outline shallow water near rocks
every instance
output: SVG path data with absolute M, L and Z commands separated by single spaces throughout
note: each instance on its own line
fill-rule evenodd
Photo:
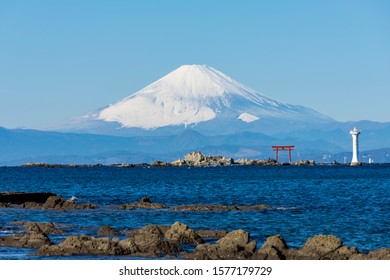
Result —
M 301 247 L 309 237 L 320 234 L 332 234 L 343 239 L 345 245 L 355 246 L 362 252 L 390 246 L 390 164 L 357 166 L 246 166 L 195 168 L 148 168 L 144 167 L 130 168 L 105 167 L 91 168 L 38 168 L 0 167 L 0 191 L 53 192 L 67 199 L 73 196 L 78 198 L 77 203 L 89 202 L 100 205 L 100 209 L 66 211 L 7 208 L 0 208 L 0 236 L 20 232 L 22 227 L 11 223 L 18 220 L 56 223 L 66 233 L 62 235 L 49 235 L 53 242 L 58 243 L 69 235 L 96 235 L 100 225 L 108 225 L 123 233 L 123 239 L 126 230 L 137 229 L 148 224 L 169 225 L 179 221 L 195 229 L 226 230 L 242 229 L 249 232 L 252 238 L 262 244 L 269 235 L 282 234 L 290 247 Z M 117 210 L 114 206 L 138 201 L 145 196 L 149 196 L 152 202 L 160 203 L 172 206 L 191 204 L 245 205 L 264 204 L 272 206 L 272 210 L 252 211 L 231 211 L 189 212 L 171 211 L 167 209 L 157 209 Z M 34 259 L 39 257 L 31 256 L 36 250 L 2 247 L 0 251 L 0 259 Z M 78 256 L 71 259 L 106 259 L 107 257 Z M 70 257 L 59 257 L 65 259 Z

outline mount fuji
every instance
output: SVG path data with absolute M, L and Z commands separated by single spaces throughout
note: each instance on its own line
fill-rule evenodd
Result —
M 225 134 L 243 131 L 273 133 L 305 127 L 309 124 L 316 125 L 332 122 L 331 118 L 311 109 L 301 106 L 287 104 L 266 96 L 236 81 L 214 68 L 204 65 L 183 65 L 155 82 L 116 103 L 95 111 L 75 118 L 63 125 L 54 128 L 55 131 L 80 132 L 117 135 L 151 135 L 177 133 L 186 129 L 192 129 L 205 134 Z
M 320 162 L 342 161 L 350 157 L 351 143 L 349 131 L 355 126 L 362 131 L 360 146 L 362 152 L 362 160 L 372 159 L 376 162 L 390 162 L 388 152 L 390 148 L 390 123 L 381 123 L 368 121 L 350 122 L 339 122 L 314 110 L 301 106 L 287 104 L 266 96 L 234 80 L 216 69 L 202 65 L 184 65 L 144 88 L 114 104 L 74 118 L 60 125 L 46 127 L 45 131 L 0 128 L 0 165 L 16 165 L 31 161 L 40 161 L 50 163 L 124 163 L 151 162 L 155 160 L 173 161 L 191 151 L 200 150 L 207 154 L 235 157 L 262 158 L 274 157 L 271 145 L 296 145 L 292 154 L 293 160 L 302 159 L 313 159 Z

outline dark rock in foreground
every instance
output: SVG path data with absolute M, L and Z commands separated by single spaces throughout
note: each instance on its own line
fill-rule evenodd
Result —
M 107 238 L 94 238 L 83 235 L 79 236 L 70 236 L 65 240 L 57 245 L 43 246 L 36 252 L 36 255 L 51 256 L 82 255 L 128 255 L 152 258 L 178 253 L 182 251 L 178 243 L 167 240 L 159 227 L 154 225 L 149 225 L 137 230 L 133 231 L 130 238 L 123 240 L 116 238 L 111 239 Z
M 390 248 L 380 248 L 382 249 L 371 251 L 369 252 L 367 257 L 368 259 L 377 260 L 390 260 Z
M 343 246 L 342 240 L 332 235 L 318 235 L 308 239 L 302 248 L 298 249 L 289 249 L 282 236 L 277 235 L 269 237 L 263 245 L 252 257 L 252 259 L 263 260 L 341 260 L 354 260 L 377 259 L 361 253 L 354 247 Z M 390 254 L 387 258 L 390 259 Z
M 51 245 L 52 243 L 47 235 L 45 231 L 42 230 L 43 224 L 31 223 L 25 223 L 26 234 L 15 234 L 7 236 L 0 236 L 0 247 L 8 247 L 29 248 L 39 248 L 45 245 Z
M 194 252 L 186 255 L 186 258 L 190 259 L 201 260 L 222 260 L 243 259 L 247 259 L 251 257 L 256 247 L 256 241 L 249 242 L 249 233 L 242 230 L 236 230 L 227 234 L 222 238 L 218 240 L 216 244 L 201 244 L 197 246 Z
M 31 192 L 32 193 L 26 192 L 0 192 L 0 203 L 8 204 L 22 204 L 27 202 L 44 203 L 45 203 L 47 199 L 51 196 L 55 196 L 56 194 L 49 192 L 35 192 L 37 193 Z
M 93 209 L 100 208 L 96 205 L 88 203 L 84 204 L 76 204 L 74 200 L 70 199 L 69 200 L 65 200 L 61 197 L 49 192 L 39 193 L 15 192 L 4 192 L 0 194 L 0 207 L 5 208 L 10 208 L 15 207 L 31 209 L 45 209 L 68 210 L 74 210 Z
M 1 236 L 0 239 L 0 247 L 8 247 L 29 248 L 39 248 L 44 245 L 48 245 L 52 244 L 50 240 L 46 234 L 42 233 L 37 233 L 33 232 L 35 233 L 20 234 L 16 234 L 8 236 Z
M 175 222 L 165 233 L 164 235 L 166 240 L 177 243 L 197 244 L 201 244 L 205 242 L 204 241 L 193 229 L 191 229 L 186 225 L 179 222 Z
M 64 241 L 57 245 L 46 245 L 41 247 L 36 253 L 36 255 L 47 256 L 54 256 L 87 255 L 124 255 L 124 249 L 118 245 L 120 241 L 118 238 L 111 239 L 107 238 L 96 238 L 83 235 L 80 236 L 71 236 L 67 237 Z
M 294 249 L 291 249 L 284 252 L 287 259 L 320 260 L 337 260 L 360 259 L 366 259 L 367 257 L 359 252 L 355 247 L 344 246 L 342 240 L 332 235 L 318 235 L 308 239 L 302 248 L 298 250 Z
M 264 243 L 260 249 L 253 254 L 252 259 L 259 260 L 282 260 L 286 259 L 286 257 L 284 253 L 288 248 L 287 244 L 286 243 L 281 235 L 274 235 L 276 236 L 271 236 L 267 238 L 266 242 Z
M 148 225 L 140 229 L 132 232 L 132 236 L 128 239 L 122 241 L 121 245 L 125 247 L 131 245 L 130 247 L 133 248 L 132 254 L 145 256 L 152 257 L 158 257 L 163 256 L 169 254 L 174 254 L 182 251 L 182 250 L 177 242 L 173 242 L 165 238 L 164 234 L 159 226 L 153 225 Z

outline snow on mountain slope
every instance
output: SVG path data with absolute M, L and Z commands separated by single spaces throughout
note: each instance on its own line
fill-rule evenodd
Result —
M 248 123 L 258 120 L 259 118 L 253 115 L 247 113 L 243 113 L 237 118 L 243 121 L 244 122 Z
M 320 128 L 318 126 L 332 124 L 334 120 L 312 109 L 303 106 L 286 104 L 266 96 L 234 80 L 216 69 L 203 65 L 183 65 L 155 82 L 118 102 L 83 115 L 75 117 L 60 124 L 55 124 L 42 129 L 54 131 L 130 136 L 139 135 L 175 135 L 189 128 L 206 135 L 215 135 L 230 134 L 242 131 L 261 132 L 269 135 L 308 128 Z
M 135 128 L 152 129 L 169 126 L 197 124 L 215 119 L 222 114 L 228 119 L 239 119 L 245 122 L 254 122 L 265 116 L 270 116 L 280 118 L 298 119 L 302 117 L 302 107 L 296 107 L 286 104 L 265 96 L 234 80 L 213 68 L 203 65 L 184 65 L 136 93 L 89 116 L 96 119 L 108 122 L 116 122 L 127 128 Z

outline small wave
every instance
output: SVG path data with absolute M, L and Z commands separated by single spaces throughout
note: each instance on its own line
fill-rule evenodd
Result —
M 296 207 L 277 207 L 274 209 L 284 211 L 293 210 L 297 210 L 300 208 Z
M 20 231 L 10 230 L 0 230 L 0 235 L 3 234 L 14 234 L 19 232 Z

